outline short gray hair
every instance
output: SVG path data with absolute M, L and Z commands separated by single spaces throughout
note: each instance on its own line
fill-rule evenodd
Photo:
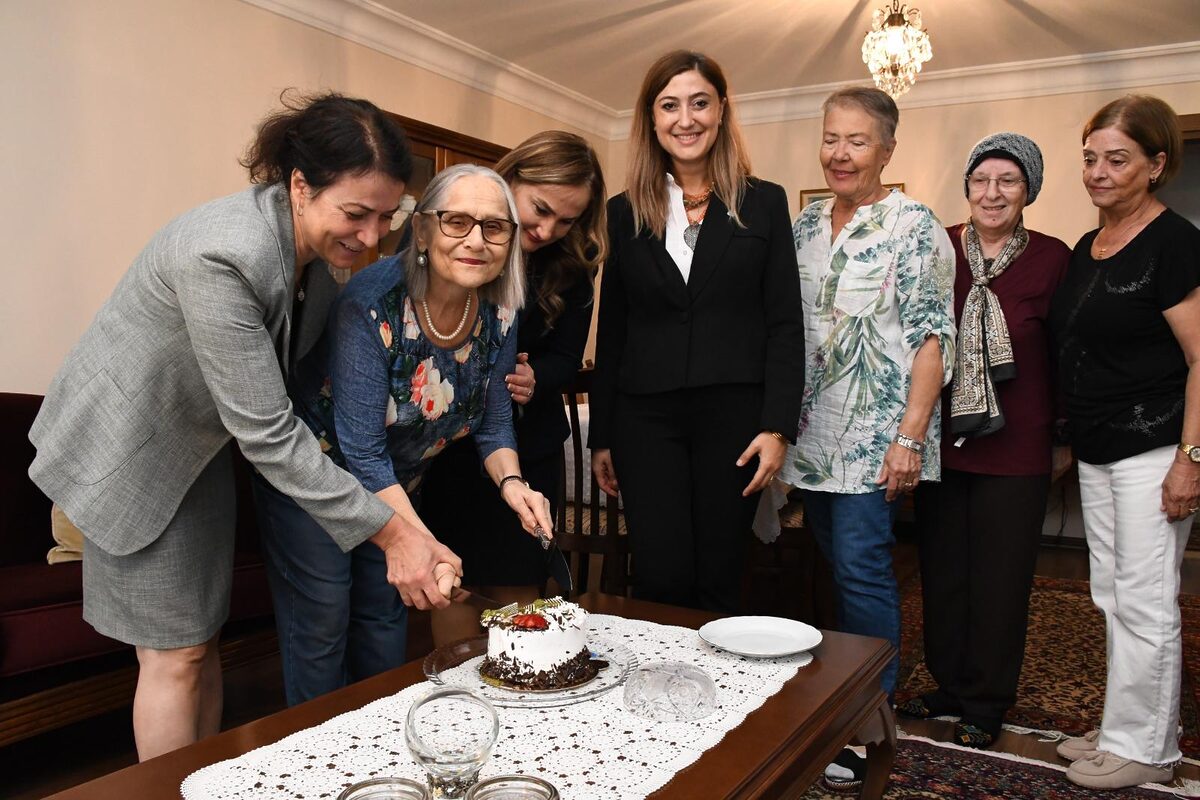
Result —
M 822 112 L 826 115 L 833 106 L 858 106 L 876 121 L 885 143 L 890 144 L 895 141 L 895 133 L 899 120 L 899 111 L 893 99 L 883 91 L 873 87 L 859 86 L 840 89 L 828 96 L 822 106 Z
M 417 226 L 423 224 L 421 214 L 439 210 L 454 183 L 465 176 L 476 175 L 489 179 L 501 189 L 508 209 L 509 217 L 517 227 L 509 246 L 509 252 L 501 275 L 478 290 L 481 300 L 496 305 L 516 309 L 522 308 L 525 302 L 525 279 L 520 242 L 520 222 L 515 200 L 510 188 L 503 178 L 493 170 L 482 166 L 466 163 L 448 167 L 433 177 L 414 208 L 412 217 L 413 235 L 412 243 L 403 257 L 406 284 L 409 294 L 417 301 L 424 299 L 429 284 L 428 267 L 419 267 L 416 262 L 419 249 L 417 243 Z

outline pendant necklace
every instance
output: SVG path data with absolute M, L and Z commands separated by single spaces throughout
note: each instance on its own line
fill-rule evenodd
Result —
M 707 210 L 706 206 L 711 196 L 714 184 L 710 183 L 708 187 L 701 193 L 696 195 L 683 194 L 683 203 L 688 224 L 683 233 L 684 243 L 694 252 L 697 243 L 701 225 L 705 217 Z M 696 209 L 701 209 L 697 214 L 693 215 Z

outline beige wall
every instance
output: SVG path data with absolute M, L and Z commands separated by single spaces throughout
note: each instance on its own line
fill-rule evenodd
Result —
M 929 205 L 946 225 L 966 218 L 967 210 L 961 179 L 964 162 L 973 144 L 985 135 L 1001 130 L 1012 130 L 1033 138 L 1043 150 L 1047 172 L 1041 195 L 1025 214 L 1028 227 L 1057 236 L 1072 246 L 1081 235 L 1097 225 L 1097 214 L 1080 182 L 1081 161 L 1079 136 L 1083 123 L 1103 104 L 1132 90 L 1159 95 L 1182 114 L 1200 112 L 1200 81 L 1191 83 L 1043 97 L 901 110 L 897 151 L 883 174 L 884 182 L 904 182 L 907 193 Z M 821 119 L 809 119 L 789 122 L 752 125 L 744 129 L 756 174 L 786 187 L 794 216 L 799 212 L 799 191 L 825 186 L 817 156 Z M 608 163 L 623 171 L 628 142 L 620 141 L 609 145 Z M 614 187 L 621 184 L 624 175 L 614 175 L 610 181 Z
M 46 0 L 35 3 L 0 2 L 0 107 L 6 109 L 0 160 L 6 191 L 0 193 L 0 236 L 9 248 L 7 288 L 0 296 L 0 391 L 43 392 L 63 358 L 146 240 L 171 217 L 205 200 L 240 189 L 246 180 L 237 162 L 260 116 L 275 105 L 282 88 L 331 89 L 368 97 L 391 111 L 509 146 L 534 132 L 565 124 L 339 38 L 235 0 Z M 905 182 L 910 194 L 929 203 L 946 223 L 966 216 L 959 180 L 962 162 L 971 145 L 985 133 L 1007 128 L 1032 136 L 1046 151 L 1048 170 L 1043 194 L 1027 214 L 1028 225 L 1072 242 L 1095 224 L 1095 212 L 1078 182 L 1078 130 L 1089 113 L 1119 92 L 1100 92 L 902 111 L 898 150 L 884 180 Z M 747 127 L 756 173 L 786 186 L 796 214 L 799 190 L 824 185 L 816 158 L 819 119 Z M 605 142 L 588 135 L 601 153 L 612 193 L 623 188 L 627 141 Z M 1170 101 L 1181 113 L 1200 112 L 1200 82 L 1146 88 Z
M 330 89 L 367 97 L 388 110 L 509 146 L 537 131 L 566 125 L 350 42 L 235 0 L 40 0 L 34 3 L 0 2 L 0 104 L 6 115 L 0 141 L 0 171 L 6 187 L 0 194 L 0 239 L 9 249 L 6 290 L 0 296 L 0 391 L 43 392 L 66 354 L 144 243 L 170 218 L 202 201 L 241 189 L 247 181 L 237 162 L 259 118 L 275 105 L 283 88 Z M 608 144 L 591 137 L 604 155 Z

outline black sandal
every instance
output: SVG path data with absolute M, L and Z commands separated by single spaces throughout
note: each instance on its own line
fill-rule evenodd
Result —
M 994 743 L 998 735 L 999 731 L 992 732 L 972 722 L 961 721 L 955 724 L 954 735 L 955 743 L 967 747 L 977 749 L 986 749 Z
M 866 759 L 859 756 L 850 748 L 844 748 L 826 770 L 820 781 L 826 791 L 837 794 L 858 795 L 862 788 L 865 779 L 867 767 Z M 852 774 L 849 778 L 831 775 L 829 769 L 835 765 Z
M 937 695 L 932 692 L 912 698 L 896 706 L 896 711 L 902 716 L 917 719 L 929 719 L 942 716 L 956 716 L 961 712 L 949 702 L 937 699 Z

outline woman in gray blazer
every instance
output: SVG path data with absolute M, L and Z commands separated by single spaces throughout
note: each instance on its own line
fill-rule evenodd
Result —
M 458 558 L 422 529 L 402 521 L 389 505 L 324 456 L 309 429 L 293 415 L 289 394 L 294 364 L 318 339 L 337 288 L 329 269 L 349 266 L 387 230 L 412 171 L 411 154 L 402 129 L 368 101 L 328 94 L 296 102 L 264 120 L 244 162 L 253 185 L 240 193 L 205 204 L 172 221 L 156 235 L 133 263 L 54 379 L 29 437 L 38 450 L 29 475 L 84 532 L 84 617 L 101 633 L 136 646 L 140 669 L 132 719 L 140 759 L 144 760 L 217 732 L 221 715 L 221 681 L 217 639 L 229 607 L 235 515 L 229 441 L 235 442 L 257 471 L 315 518 L 344 551 L 370 539 L 387 555 L 389 581 L 417 607 L 444 606 L 454 575 L 443 567 L 444 592 L 433 577 L 433 566 L 445 562 L 461 573 Z

